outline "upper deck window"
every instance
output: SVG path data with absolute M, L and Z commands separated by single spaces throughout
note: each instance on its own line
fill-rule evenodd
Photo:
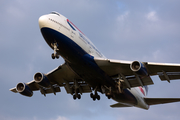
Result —
M 51 14 L 55 14 L 59 16 L 61 15 L 57 12 L 53 11 L 52 13 L 51 11 Z

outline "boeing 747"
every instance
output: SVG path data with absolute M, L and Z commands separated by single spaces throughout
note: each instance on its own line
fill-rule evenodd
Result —
M 49 46 L 54 51 L 51 55 L 52 59 L 58 59 L 60 55 L 64 59 L 64 63 L 48 73 L 43 73 L 39 72 L 34 75 L 34 80 L 27 83 L 18 83 L 15 88 L 10 89 L 10 91 L 21 94 L 25 96 L 31 97 L 33 95 L 33 91 L 39 91 L 45 96 L 50 93 L 54 93 L 55 95 L 62 90 L 60 88 L 64 87 L 67 93 L 72 95 L 74 99 L 81 99 L 81 95 L 84 93 L 89 93 L 91 98 L 95 101 L 96 100 L 100 100 L 100 96 L 99 93 L 105 94 L 108 99 L 112 99 L 118 102 L 115 104 L 111 105 L 111 107 L 131 107 L 133 106 L 145 109 L 149 109 L 150 105 L 162 104 L 167 103 L 176 102 L 180 101 L 180 98 L 150 98 L 146 97 L 148 90 L 148 85 L 154 84 L 151 78 L 154 75 L 158 75 L 161 80 L 170 82 L 171 80 L 180 79 L 180 64 L 154 63 L 150 62 L 130 61 L 115 60 L 106 58 L 84 34 L 68 19 L 62 15 L 56 12 L 51 12 L 50 14 L 44 15 L 39 18 L 39 25 L 42 35 Z

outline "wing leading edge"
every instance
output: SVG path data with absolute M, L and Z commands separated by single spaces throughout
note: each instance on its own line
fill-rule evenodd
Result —
M 46 76 L 50 83 L 50 86 L 48 87 L 44 87 L 39 84 L 34 80 L 30 81 L 32 82 L 24 83 L 20 83 L 27 87 L 32 91 L 36 91 L 40 90 L 41 94 L 43 94 L 45 96 L 47 94 L 52 93 L 56 94 L 57 92 L 61 92 L 60 86 L 61 87 L 65 87 L 67 93 L 72 94 L 73 94 L 74 80 L 76 79 L 79 85 L 80 92 L 81 94 L 84 93 L 91 92 L 91 89 L 89 85 L 85 83 L 86 82 L 81 79 L 80 79 L 78 75 L 77 75 L 69 68 L 67 64 L 63 64 L 50 72 L 46 74 L 43 74 Z M 17 86 L 9 90 L 13 92 L 16 93 L 18 93 Z M 25 96 L 27 96 L 26 94 Z M 29 97 L 31 97 L 30 95 Z

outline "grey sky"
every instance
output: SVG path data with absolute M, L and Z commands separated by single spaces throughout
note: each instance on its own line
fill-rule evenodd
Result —
M 114 59 L 127 60 L 134 60 L 156 62 L 180 63 L 180 32 L 180 0 L 135 0 L 137 1 L 129 0 L 72 0 L 41 0 L 37 1 L 27 0 L 14 0 L 12 1 L 1 1 L 0 4 L 1 19 L 0 26 L 0 55 L 1 53 L 0 62 L 0 78 L 1 82 L 0 86 L 1 90 L 0 109 L 0 119 L 3 120 L 73 120 L 85 119 L 90 120 L 97 120 L 102 119 L 107 120 L 111 119 L 118 120 L 153 120 L 158 120 L 160 119 L 167 120 L 171 119 L 178 120 L 179 118 L 180 103 L 175 103 L 156 106 L 151 106 L 149 110 L 142 110 L 138 108 L 127 108 L 113 109 L 108 106 L 115 103 L 117 103 L 101 95 L 101 101 L 92 101 L 88 94 L 83 94 L 82 99 L 74 101 L 71 95 L 67 94 L 63 87 L 61 93 L 59 93 L 55 96 L 51 94 L 45 97 L 38 92 L 34 92 L 34 96 L 30 98 L 10 92 L 9 89 L 15 86 L 19 82 L 28 82 L 33 79 L 33 75 L 37 72 L 42 72 L 47 73 L 64 62 L 62 58 L 58 60 L 51 60 L 51 54 L 53 51 L 49 47 L 44 40 L 40 32 L 38 22 L 38 18 L 42 15 L 50 13 L 52 11 L 56 11 L 65 16 L 73 22 L 97 47 L 106 57 Z M 149 93 L 148 97 L 180 97 L 179 89 L 180 81 L 172 81 L 170 85 L 168 82 L 161 82 L 159 78 L 156 76 L 151 78 L 154 80 L 155 85 L 149 87 Z

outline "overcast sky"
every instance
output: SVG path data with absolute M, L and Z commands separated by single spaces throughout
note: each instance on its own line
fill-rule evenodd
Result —
M 180 63 L 180 0 L 93 0 L 21 0 L 13 0 L 9 1 L 5 0 L 1 0 L 0 5 L 0 67 L 0 78 L 1 82 L 0 87 L 0 120 L 80 120 L 78 119 L 94 120 L 104 119 L 105 120 L 145 120 L 157 120 L 161 119 L 166 120 L 179 120 L 180 116 L 180 103 L 174 103 L 163 105 L 151 106 L 149 110 L 145 110 L 133 107 L 131 108 L 111 108 L 110 105 L 116 103 L 115 101 L 107 99 L 103 94 L 100 101 L 93 101 L 89 96 L 89 94 L 83 94 L 82 99 L 74 101 L 71 95 L 67 94 L 63 87 L 61 88 L 62 92 L 56 95 L 50 94 L 45 97 L 38 92 L 34 92 L 34 94 L 31 98 L 23 96 L 19 94 L 12 93 L 9 89 L 16 86 L 17 82 L 28 82 L 32 80 L 35 73 L 40 72 L 47 73 L 64 62 L 63 58 L 56 60 L 51 60 L 51 54 L 53 51 L 45 42 L 40 32 L 38 22 L 38 18 L 42 15 L 50 13 L 52 11 L 56 11 L 65 16 L 75 24 L 96 46 L 107 58 L 123 60 L 157 62 L 176 63 Z M 173 81 L 169 84 L 166 80 L 162 82 L 157 76 L 153 77 L 154 85 L 149 86 L 149 92 L 148 97 L 180 97 L 180 81 Z

